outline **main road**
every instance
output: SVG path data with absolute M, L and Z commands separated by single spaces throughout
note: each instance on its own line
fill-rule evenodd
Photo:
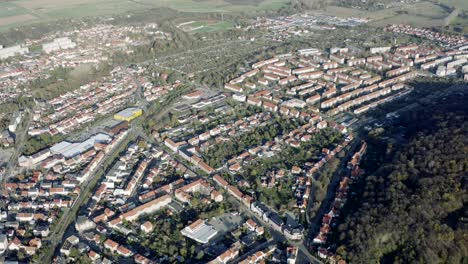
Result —
M 63 215 L 56 224 L 51 233 L 45 240 L 50 243 L 51 250 L 45 253 L 42 259 L 42 263 L 52 263 L 52 259 L 56 248 L 62 240 L 63 236 L 69 225 L 73 223 L 81 206 L 87 203 L 91 197 L 92 191 L 107 169 L 104 165 L 111 161 L 122 147 L 130 141 L 135 134 L 134 128 L 130 128 L 127 135 L 121 141 L 118 145 L 113 148 L 97 166 L 95 170 L 89 175 L 95 175 L 91 178 L 82 183 L 82 189 L 70 208 L 65 211 Z
M 12 174 L 18 163 L 18 160 L 24 149 L 25 141 L 28 131 L 28 129 L 33 118 L 34 108 L 31 110 L 27 109 L 24 111 L 25 115 L 21 123 L 20 127 L 15 130 L 20 132 L 15 134 L 15 148 L 6 166 L 4 173 L 0 175 L 0 194 L 3 193 L 4 184 L 7 180 Z

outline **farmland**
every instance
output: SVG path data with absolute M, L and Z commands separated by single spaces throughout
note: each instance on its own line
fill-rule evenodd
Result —
M 205 13 L 214 12 L 221 12 L 225 13 L 236 12 L 249 12 L 269 10 L 274 10 L 278 9 L 287 3 L 287 0 L 259 0 L 255 1 L 233 0 L 228 1 L 212 0 L 204 0 L 200 1 L 194 0 L 107 0 L 100 1 L 96 0 L 73 0 L 69 1 L 51 0 L 36 1 L 32 0 L 7 1 L 9 2 L 0 1 L 0 30 L 22 25 L 39 22 L 51 21 L 55 19 L 66 18 L 73 18 L 119 14 L 131 11 L 144 10 L 151 8 L 171 8 L 178 11 L 185 12 L 201 12 Z M 202 31 L 209 31 L 232 26 L 226 23 L 219 23 L 216 25 L 211 25 L 208 27 L 204 27 Z
M 448 16 L 450 12 L 439 5 L 426 1 L 411 4 L 398 5 L 393 7 L 374 11 L 361 10 L 352 8 L 333 6 L 328 6 L 322 10 L 318 10 L 317 12 L 340 17 L 356 17 L 369 19 L 372 25 L 379 26 L 383 26 L 395 23 L 406 23 L 418 26 L 438 26 L 444 24 L 444 18 Z
M 464 0 L 440 0 L 442 1 L 438 1 L 443 4 L 453 8 L 457 8 L 463 10 L 468 10 L 468 1 Z

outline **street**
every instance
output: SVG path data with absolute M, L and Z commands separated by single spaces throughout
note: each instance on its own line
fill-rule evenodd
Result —
M 16 134 L 14 151 L 10 158 L 9 162 L 7 163 L 5 171 L 3 175 L 0 174 L 0 193 L 2 193 L 4 185 L 8 178 L 12 175 L 13 171 L 16 167 L 18 160 L 20 156 L 23 152 L 26 138 L 27 137 L 28 129 L 33 118 L 34 109 L 32 110 L 26 109 L 24 113 L 25 113 L 25 117 L 23 117 L 23 122 L 21 122 L 21 126 L 16 129 L 21 132 Z

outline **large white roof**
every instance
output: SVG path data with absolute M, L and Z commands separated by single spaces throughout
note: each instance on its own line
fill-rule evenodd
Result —
M 111 138 L 108 134 L 99 133 L 82 142 L 76 143 L 72 143 L 67 141 L 63 141 L 55 145 L 50 148 L 51 152 L 62 155 L 66 158 L 70 158 L 85 152 L 93 148 L 95 143 L 105 143 L 110 142 Z

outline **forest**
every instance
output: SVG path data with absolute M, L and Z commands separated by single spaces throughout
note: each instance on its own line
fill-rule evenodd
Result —
M 403 113 L 393 126 L 393 133 L 403 131 L 406 140 L 399 146 L 394 142 L 381 144 L 383 156 L 381 165 L 353 188 L 357 195 L 350 199 L 341 216 L 340 223 L 332 238 L 332 242 L 337 244 L 336 253 L 351 263 L 464 263 L 468 262 L 467 213 L 468 142 L 467 95 L 462 92 L 453 92 L 445 97 L 433 101 L 422 107 Z M 370 142 L 388 139 L 387 134 L 372 138 Z M 364 161 L 363 167 L 370 162 L 376 163 L 376 159 Z

